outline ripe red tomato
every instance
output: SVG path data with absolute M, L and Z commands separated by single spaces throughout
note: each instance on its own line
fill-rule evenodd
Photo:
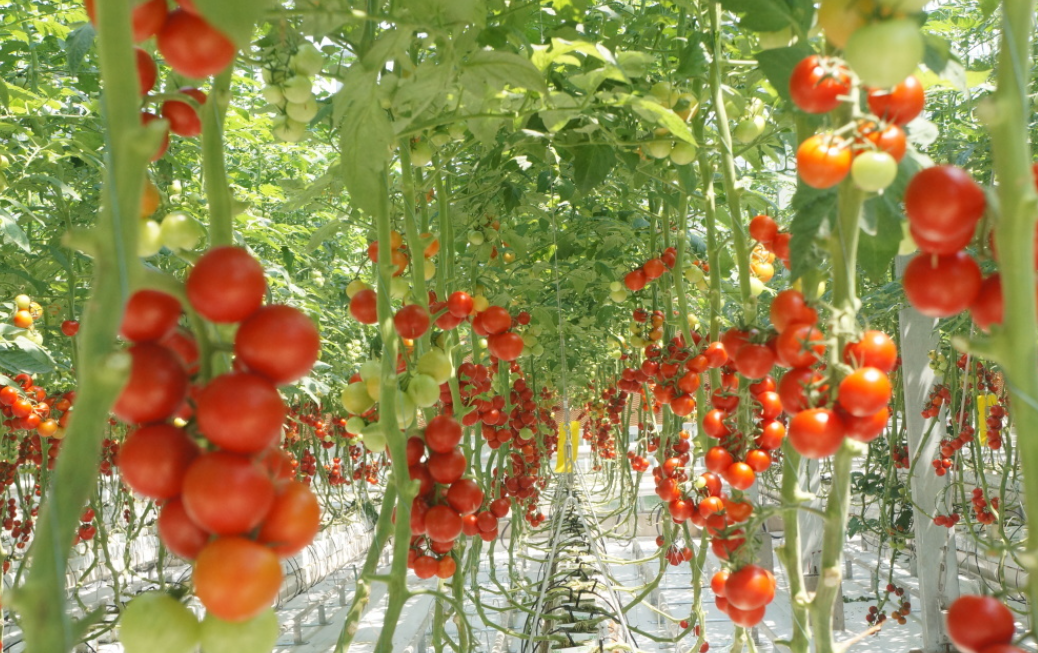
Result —
M 771 456 L 765 450 L 759 449 L 754 449 L 747 452 L 745 462 L 754 472 L 761 473 L 767 470 L 770 466 L 772 462 Z
M 1011 642 L 1015 634 L 1014 618 L 1012 612 L 998 600 L 990 596 L 964 595 L 954 601 L 948 611 L 946 623 L 949 637 L 957 648 L 966 653 L 977 653 L 995 644 L 1007 644 Z
M 430 323 L 430 317 L 426 309 L 417 304 L 410 304 L 401 308 L 394 316 L 394 327 L 398 334 L 403 338 L 413 340 L 419 338 L 429 329 Z
M 877 150 L 890 154 L 899 163 L 907 152 L 907 137 L 903 129 L 897 125 L 891 124 L 881 129 L 873 123 L 867 122 L 859 127 L 859 131 L 862 136 L 860 142 L 868 142 Z
M 625 276 L 624 283 L 630 292 L 636 292 L 644 288 L 648 281 L 647 276 L 644 270 L 639 268 L 630 272 Z
M 158 343 L 171 350 L 180 360 L 190 376 L 196 375 L 200 368 L 198 344 L 193 335 L 185 329 L 177 328 Z
M 817 312 L 812 308 L 808 307 L 802 293 L 794 289 L 787 289 L 778 293 L 772 302 L 769 313 L 772 324 L 778 332 L 782 332 L 791 324 L 816 324 L 818 317 Z
M 973 233 L 986 208 L 986 197 L 983 190 L 964 169 L 950 165 L 942 165 L 925 169 L 916 174 L 907 186 L 904 199 L 906 215 L 913 229 L 926 239 L 938 242 L 959 238 L 963 233 Z
M 198 556 L 193 573 L 193 578 L 196 595 L 209 612 L 225 621 L 242 622 L 254 617 L 269 607 L 277 597 L 282 579 L 281 567 L 276 554 L 268 547 L 243 537 L 221 537 L 207 544 Z
M 877 330 L 866 330 L 859 341 L 847 344 L 844 349 L 843 356 L 844 362 L 854 367 L 874 367 L 888 374 L 895 369 L 897 362 L 897 348 L 892 339 L 886 334 Z
M 767 215 L 757 215 L 750 221 L 748 229 L 750 236 L 766 246 L 772 243 L 778 233 L 778 226 L 774 219 Z
M 474 300 L 469 294 L 462 291 L 456 291 L 448 297 L 447 305 L 449 313 L 455 317 L 464 319 L 471 315 L 474 309 Z
M 843 410 L 837 405 L 837 413 L 844 426 L 845 436 L 864 443 L 868 443 L 880 436 L 886 428 L 890 415 L 889 408 L 885 407 L 873 414 L 863 417 L 856 417 Z
M 768 604 L 774 599 L 776 586 L 775 578 L 772 574 L 763 568 L 756 565 L 750 564 L 730 574 L 725 582 L 724 597 L 728 600 L 729 606 L 744 610 L 752 610 Z
M 64 320 L 60 327 L 63 334 L 68 337 L 73 337 L 78 334 L 79 328 L 79 322 L 74 320 Z
M 175 497 L 163 503 L 156 523 L 159 535 L 164 545 L 176 555 L 186 560 L 194 560 L 209 541 L 211 535 L 193 522 L 187 514 L 181 497 Z
M 451 417 L 440 415 L 430 420 L 425 429 L 425 444 L 433 453 L 446 453 L 452 451 L 460 442 L 463 434 L 461 425 Z
M 320 508 L 317 498 L 307 484 L 297 481 L 290 481 L 279 488 L 270 509 L 263 519 L 257 537 L 258 541 L 267 545 L 280 557 L 285 558 L 293 556 L 311 543 L 320 529 Z
M 152 91 L 156 83 L 158 75 L 158 71 L 157 66 L 150 54 L 141 48 L 134 46 L 140 93 L 143 97 Z
M 892 386 L 889 379 L 885 373 L 878 369 L 870 367 L 863 367 L 856 370 L 844 378 L 839 385 L 837 400 L 841 407 L 855 417 L 867 417 L 874 414 L 887 407 L 892 395 Z
M 649 260 L 644 264 L 643 269 L 648 280 L 654 280 L 659 278 L 666 271 L 666 267 L 663 261 L 659 258 L 654 258 Z
M 917 77 L 911 75 L 891 89 L 869 89 L 867 100 L 870 109 L 875 115 L 888 121 L 900 125 L 905 125 L 921 114 L 925 104 L 925 93 L 922 85 Z
M 128 424 L 138 424 L 165 421 L 179 409 L 187 394 L 188 380 L 185 370 L 176 355 L 166 348 L 153 343 L 139 343 L 130 347 L 128 352 L 132 359 L 129 378 L 112 410 L 114 415 Z
M 811 55 L 801 61 L 792 71 L 789 84 L 790 98 L 799 108 L 808 113 L 826 113 L 838 107 L 842 101 L 839 96 L 846 96 L 850 93 L 851 81 L 846 67 L 837 60 Z
M 484 498 L 484 493 L 477 483 L 473 480 L 463 478 L 451 484 L 447 492 L 446 498 L 449 505 L 459 514 L 463 516 L 474 513 L 479 509 L 483 502 Z
M 735 462 L 724 471 L 723 476 L 732 488 L 743 491 L 752 486 L 755 481 L 755 473 L 751 467 L 743 462 Z
M 505 308 L 495 305 L 489 307 L 481 313 L 482 324 L 488 335 L 493 335 L 500 334 L 508 330 L 512 325 L 512 319 L 509 313 Z
M 730 577 L 731 573 L 730 569 L 721 569 L 712 576 L 710 586 L 716 597 L 725 598 L 725 588 L 727 579 Z
M 776 342 L 776 352 L 779 358 L 792 367 L 809 367 L 822 358 L 825 350 L 823 335 L 819 330 L 810 324 L 797 323 L 787 327 L 779 336 Z
M 428 470 L 434 482 L 444 485 L 449 485 L 460 479 L 467 469 L 468 462 L 464 454 L 459 449 L 455 448 L 445 453 L 434 453 L 428 457 Z
M 265 378 L 254 374 L 234 372 L 222 375 L 212 380 L 198 395 L 196 401 L 196 418 L 200 432 L 222 449 L 236 453 L 248 454 L 257 453 L 277 443 L 281 435 L 287 410 L 275 386 Z
M 811 407 L 808 394 L 808 389 L 817 389 L 818 394 L 825 394 L 827 386 L 821 385 L 824 379 L 816 370 L 807 367 L 793 369 L 785 373 L 779 383 L 778 392 L 783 409 L 788 414 L 792 415 Z
M 834 455 L 839 449 L 844 439 L 844 428 L 837 415 L 831 410 L 820 408 L 814 408 L 799 412 L 791 418 L 787 433 L 790 442 L 794 449 L 804 457 L 812 459 L 818 459 Z
M 143 2 L 138 2 L 132 13 L 132 24 L 133 38 L 135 42 L 142 42 L 154 35 L 161 29 L 167 17 L 168 9 L 166 0 L 147 0 Z M 85 8 L 92 23 L 96 24 L 96 0 L 85 0 Z
M 120 329 L 120 336 L 132 342 L 148 342 L 161 340 L 167 337 L 176 327 L 182 311 L 180 303 L 175 297 L 160 291 L 149 289 L 142 289 L 131 295 L 126 305 Z
M 158 35 L 157 45 L 167 63 L 178 73 L 188 78 L 198 79 L 219 73 L 232 64 L 236 53 L 236 48 L 233 42 L 199 16 L 180 9 L 170 13 Z
M 1004 301 L 1000 273 L 996 272 L 989 276 L 983 281 L 979 292 L 975 300 L 969 307 L 970 316 L 975 324 L 984 332 L 988 332 L 993 324 L 1002 324 L 1004 317 Z
M 672 411 L 677 417 L 686 417 L 692 414 L 696 406 L 696 402 L 694 396 L 690 394 L 684 394 L 673 398 L 669 404 Z
M 748 379 L 761 379 L 769 373 L 775 364 L 775 353 L 767 345 L 759 344 L 748 344 L 741 347 L 737 352 L 734 359 L 734 365 L 737 371 Z
M 129 434 L 119 450 L 117 461 L 123 480 L 136 493 L 152 499 L 168 499 L 179 496 L 187 470 L 200 453 L 200 449 L 187 435 L 185 431 L 170 424 L 154 424 L 139 428 Z
M 491 502 L 490 506 L 490 510 L 493 515 L 498 518 L 504 518 L 508 516 L 511 508 L 511 503 L 509 499 L 505 498 L 500 498 Z
M 372 289 L 365 289 L 355 293 L 350 302 L 349 311 L 354 318 L 363 324 L 375 324 L 378 322 L 377 309 L 377 297 L 376 292 Z
M 211 249 L 198 259 L 186 280 L 186 292 L 192 307 L 207 320 L 218 323 L 233 323 L 243 321 L 259 309 L 266 294 L 267 286 L 262 266 L 243 247 L 223 246 Z
M 275 304 L 261 307 L 242 323 L 236 334 L 234 347 L 237 358 L 252 371 L 269 379 L 276 385 L 284 385 L 294 382 L 308 374 L 319 357 L 321 342 L 316 326 L 302 311 L 293 307 Z
M 703 426 L 704 433 L 709 437 L 720 439 L 729 435 L 734 431 L 725 423 L 725 419 L 729 416 L 726 412 L 718 409 L 714 409 L 707 412 L 704 417 Z
M 981 271 L 972 257 L 967 252 L 963 251 L 947 256 L 939 256 L 927 254 L 919 254 L 909 262 L 904 271 L 902 280 L 907 298 L 914 308 L 924 315 L 939 318 L 952 316 L 966 309 L 974 302 L 980 291 L 982 283 Z
M 729 605 L 726 613 L 735 625 L 745 628 L 751 628 L 757 625 L 763 620 L 766 610 L 766 606 L 761 606 L 752 610 L 742 610 L 733 606 Z
M 248 457 L 227 452 L 216 451 L 204 454 L 193 462 L 185 476 L 182 496 L 186 510 L 194 522 L 207 531 L 219 535 L 235 535 L 250 532 L 260 524 L 273 503 L 275 495 L 274 485 L 267 472 L 260 463 Z
M 504 361 L 513 361 L 519 358 L 522 354 L 524 348 L 524 344 L 522 339 L 519 335 L 512 332 L 508 332 L 490 336 L 488 340 L 488 349 L 492 355 Z
M 830 188 L 840 183 L 849 173 L 853 158 L 851 148 L 839 138 L 829 133 L 812 135 L 800 145 L 797 151 L 797 170 L 800 177 L 808 186 L 820 189 Z
M 179 100 L 167 100 L 162 105 L 161 111 L 162 117 L 169 122 L 171 132 L 183 137 L 196 137 L 200 135 L 202 130 L 202 122 L 197 110 L 189 103 Z
M 461 535 L 462 519 L 454 509 L 445 505 L 437 505 L 429 508 L 425 518 L 427 535 L 433 542 L 451 542 Z M 496 519 L 493 523 L 496 527 Z
M 721 474 L 731 466 L 735 461 L 732 455 L 725 448 L 718 446 L 714 446 L 709 449 L 705 455 L 704 462 L 706 469 L 717 474 Z

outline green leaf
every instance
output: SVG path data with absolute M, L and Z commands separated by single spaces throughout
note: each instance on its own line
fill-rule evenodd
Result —
M 820 260 L 815 248 L 815 239 L 828 233 L 828 218 L 835 212 L 837 204 L 837 193 L 835 189 L 821 191 L 802 185 L 797 191 L 792 201 L 792 206 L 796 211 L 789 229 L 791 236 L 790 245 L 791 275 L 794 280 L 800 277 L 809 269 L 816 266 Z
M 0 210 L 0 233 L 5 241 L 14 244 L 25 252 L 30 252 L 30 245 L 27 236 L 14 218 L 2 210 Z
M 500 90 L 508 86 L 547 93 L 547 86 L 542 73 L 527 59 L 517 54 L 509 52 L 484 50 L 472 53 L 461 66 L 464 84 L 467 88 L 496 89 Z
M 484 0 L 401 0 L 398 5 L 403 14 L 418 24 L 441 27 L 457 24 L 476 24 L 481 26 L 485 23 L 486 9 Z
M 0 342 L 0 367 L 14 373 L 43 374 L 53 372 L 57 365 L 48 352 L 23 336 L 19 336 L 12 341 L 6 342 Z
M 708 61 L 699 35 L 694 35 L 689 41 L 679 54 L 679 59 L 676 74 L 687 78 L 706 77 L 708 69 Z
M 345 222 L 339 218 L 323 225 L 313 232 L 308 242 L 307 252 L 311 253 L 318 249 L 325 242 L 341 230 L 345 226 Z
M 3 79 L 0 79 L 0 106 L 7 108 L 9 105 L 10 96 L 9 95 L 8 88 Z
M 924 32 L 925 49 L 923 62 L 927 68 L 958 90 L 964 92 L 968 91 L 969 87 L 965 69 L 952 52 L 950 41 L 930 33 Z
M 342 127 L 341 131 L 342 171 L 344 181 L 353 205 L 372 215 L 377 214 L 386 201 L 384 194 L 384 182 L 385 167 L 390 159 L 390 147 L 393 141 L 392 126 L 386 113 L 381 107 L 377 93 L 377 73 L 367 71 L 358 66 L 350 70 L 336 99 L 342 102 Z
M 639 116 L 648 121 L 656 123 L 668 129 L 672 135 L 693 145 L 697 145 L 695 138 L 688 126 L 679 116 L 670 109 L 648 99 L 629 95 L 624 103 L 629 105 Z
M 802 45 L 765 50 L 755 55 L 760 69 L 779 95 L 786 101 L 791 101 L 789 93 L 789 81 L 793 68 L 802 60 L 814 52 L 810 47 Z
M 901 221 L 896 205 L 881 196 L 866 201 L 864 207 L 864 219 L 873 223 L 875 227 L 872 234 L 867 232 L 862 234 L 859 240 L 858 255 L 858 262 L 869 279 L 877 283 L 885 281 L 890 270 L 890 266 L 899 249 L 899 244 L 902 236 Z
M 616 164 L 616 158 L 612 147 L 605 145 L 585 145 L 572 148 L 573 154 L 574 180 L 578 189 L 582 194 L 587 195 L 604 182 Z
M 253 28 L 271 4 L 271 0 L 193 0 L 202 16 L 206 18 L 214 27 L 225 34 L 241 48 L 251 41 Z
M 65 42 L 66 57 L 69 71 L 72 75 L 77 75 L 81 67 L 86 54 L 92 45 L 95 37 L 95 31 L 91 23 L 87 23 L 71 32 Z

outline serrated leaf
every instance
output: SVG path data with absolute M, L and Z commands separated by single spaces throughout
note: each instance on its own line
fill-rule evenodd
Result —
M 343 220 L 337 219 L 323 225 L 313 232 L 308 242 L 307 252 L 312 253 L 321 246 L 325 242 L 341 230 L 345 224 Z
M 678 64 L 676 74 L 687 78 L 706 77 L 708 69 L 708 60 L 701 41 L 698 34 L 690 38 L 688 43 L 682 49 L 678 58 Z
M 0 79 L 0 106 L 7 108 L 9 105 L 10 96 L 9 95 L 8 88 L 3 79 Z
M 30 252 L 30 247 L 27 235 L 25 233 L 14 218 L 0 209 L 0 234 L 2 234 L 4 241 L 14 244 L 25 252 Z
M 964 92 L 968 91 L 969 87 L 965 69 L 952 52 L 951 45 L 948 40 L 927 32 L 923 32 L 925 47 L 923 62 L 927 68 L 958 90 Z
M 217 29 L 225 34 L 241 48 L 251 41 L 253 29 L 255 25 L 271 5 L 271 0 L 193 0 L 200 13 L 204 17 Z
M 860 236 L 858 250 L 858 262 L 869 279 L 878 283 L 884 281 L 889 273 L 891 264 L 898 251 L 902 235 L 901 221 L 897 211 L 897 206 L 884 196 L 879 196 L 866 201 L 864 205 L 863 220 L 870 222 L 874 225 L 871 235 L 867 230 Z
M 462 74 L 465 79 L 465 86 L 469 88 L 503 89 L 507 86 L 538 91 L 544 93 L 548 90 L 542 73 L 529 60 L 515 53 L 489 50 L 482 50 L 471 54 L 461 66 Z
M 0 367 L 14 373 L 43 374 L 49 373 L 55 370 L 56 364 L 48 352 L 23 336 L 20 336 L 9 342 L 0 342 Z
M 813 49 L 803 44 L 790 47 L 770 49 L 756 54 L 755 57 L 758 62 L 760 69 L 779 95 L 786 101 L 791 101 L 789 93 L 789 81 L 793 68 L 806 57 L 814 53 Z
M 616 158 L 612 147 L 607 145 L 585 145 L 572 148 L 574 156 L 573 164 L 574 170 L 574 181 L 578 189 L 582 194 L 587 195 L 604 182 L 613 168 L 616 164 Z
M 81 67 L 86 54 L 89 50 L 93 43 L 96 33 L 92 24 L 88 22 L 70 33 L 65 41 L 66 58 L 69 72 L 73 75 L 77 75 Z
M 344 103 L 341 134 L 342 174 L 353 205 L 372 215 L 376 215 L 386 200 L 384 196 L 384 179 L 385 167 L 390 158 L 390 147 L 393 141 L 393 129 L 386 112 L 382 109 L 376 91 L 378 74 L 364 70 L 358 66 L 350 70 L 338 95 Z
M 829 216 L 835 212 L 837 205 L 837 190 L 831 189 L 822 191 L 801 185 L 794 196 L 792 203 L 795 213 L 789 229 L 791 235 L 790 246 L 791 275 L 794 280 L 803 275 L 806 270 L 816 265 L 818 258 L 814 253 L 815 239 L 827 231 Z
M 696 139 L 686 123 L 673 111 L 657 103 L 647 99 L 634 96 L 627 96 L 626 104 L 630 105 L 635 112 L 645 120 L 657 123 L 670 131 L 672 135 L 693 145 L 697 145 Z

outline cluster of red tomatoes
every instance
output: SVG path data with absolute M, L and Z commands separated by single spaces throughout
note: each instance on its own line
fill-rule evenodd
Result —
M 1015 634 L 1014 614 L 1001 602 L 994 597 L 974 595 L 963 595 L 956 599 L 949 608 L 946 619 L 946 625 L 949 638 L 961 653 L 1024 653 L 1024 649 L 1011 645 Z
M 583 432 L 583 439 L 590 443 L 592 452 L 596 459 L 596 472 L 600 467 L 599 460 L 611 460 L 617 458 L 615 427 L 621 423 L 624 409 L 627 403 L 627 394 L 621 391 L 614 385 L 602 391 L 600 398 L 588 402 L 586 409 L 589 418 Z M 633 456 L 633 452 L 627 452 Z
M 651 281 L 658 279 L 668 270 L 672 270 L 676 262 L 677 252 L 676 248 L 670 247 L 662 252 L 660 256 L 648 260 L 642 266 L 631 271 L 625 275 L 624 282 L 625 286 L 632 292 L 640 291 Z
M 156 35 L 158 49 L 167 63 L 178 73 L 186 78 L 199 79 L 221 72 L 233 62 L 237 48 L 229 38 L 215 28 L 200 15 L 192 0 L 176 0 L 177 9 L 170 11 L 167 0 L 147 0 L 136 5 L 131 15 L 133 40 L 139 44 Z M 92 22 L 97 23 L 95 0 L 85 0 L 86 10 Z M 146 93 L 151 87 L 142 83 L 142 92 Z
M 898 607 L 889 614 L 886 612 L 880 612 L 878 606 L 870 606 L 866 618 L 866 622 L 870 624 L 881 624 L 887 621 L 888 618 L 894 620 L 900 625 L 904 625 L 907 621 L 907 617 L 911 611 L 911 605 L 909 600 L 905 596 L 905 591 L 903 587 L 896 587 L 895 585 L 888 583 L 885 588 L 887 595 L 894 594 L 898 602 Z
M 787 232 L 781 232 L 777 223 L 771 216 L 761 214 L 751 219 L 748 226 L 748 233 L 754 240 L 758 241 L 763 248 L 781 261 L 788 269 L 790 252 L 789 248 L 791 234 Z M 754 271 L 762 281 L 767 282 L 771 278 L 761 274 L 759 270 Z
M 199 349 L 192 335 L 178 326 L 183 306 L 174 296 L 148 288 L 135 292 L 128 301 L 119 335 L 130 342 L 130 378 L 116 402 L 113 413 L 134 428 L 120 449 L 118 462 L 125 482 L 138 494 L 162 502 L 158 522 L 159 535 L 171 552 L 194 562 L 195 593 L 209 612 L 226 621 L 245 621 L 268 607 L 277 595 L 282 575 L 279 557 L 291 557 L 310 543 L 320 527 L 319 502 L 306 484 L 292 480 L 292 463 L 278 447 L 287 411 L 277 388 L 307 375 L 319 355 L 320 340 L 315 326 L 303 312 L 285 305 L 263 305 L 267 290 L 263 267 L 241 247 L 218 247 L 201 256 L 187 276 L 186 295 L 193 311 L 213 324 L 236 325 L 233 369 L 210 380 L 190 380 L 200 370 Z
M 726 361 L 722 347 L 714 343 L 705 347 L 698 354 L 687 346 L 682 335 L 677 335 L 663 348 L 653 345 L 646 346 L 644 360 L 638 368 L 624 368 L 617 386 L 621 394 L 643 392 L 643 384 L 651 383 L 655 403 L 668 406 L 675 415 L 684 417 L 692 414 L 696 407 L 694 394 L 701 384 L 700 374 L 708 369 L 719 367 Z M 698 333 L 692 331 L 693 345 L 697 345 L 703 340 Z
M 975 430 L 971 425 L 966 425 L 961 428 L 958 437 L 951 439 L 943 439 L 940 443 L 939 457 L 934 459 L 932 465 L 937 476 L 944 476 L 954 465 L 953 455 L 972 440 L 974 435 Z
M 974 514 L 978 522 L 985 525 L 995 523 L 1000 502 L 998 497 L 991 497 L 990 501 L 984 497 L 984 492 L 982 488 L 977 487 L 973 489 L 971 501 Z
M 23 373 L 16 376 L 13 380 L 18 385 L 8 385 L 0 388 L 0 413 L 4 417 L 3 426 L 12 431 L 25 431 L 34 432 L 37 437 L 53 438 L 55 450 L 64 435 L 76 395 L 74 391 L 49 396 L 46 389 L 35 384 L 31 376 Z
M 774 599 L 777 581 L 771 572 L 755 564 L 748 564 L 733 570 L 725 568 L 715 574 L 711 580 L 711 588 L 715 595 L 716 606 L 730 618 L 736 625 L 748 628 L 755 626 L 762 621 L 767 607 Z
M 858 187 L 869 192 L 881 191 L 896 179 L 897 165 L 908 149 L 903 127 L 923 111 L 925 99 L 922 84 L 912 75 L 888 89 L 868 89 L 867 102 L 872 118 L 861 120 L 852 126 L 853 136 L 843 136 L 847 130 L 829 131 L 811 136 L 800 145 L 797 152 L 798 173 L 806 185 L 821 189 L 830 188 L 840 183 L 850 174 Z M 796 106 L 806 112 L 816 114 L 829 113 L 851 99 L 853 85 L 852 74 L 843 61 L 837 58 L 809 55 L 795 67 L 790 78 L 790 97 Z
M 440 415 L 431 419 L 424 429 L 424 438 L 413 436 L 407 442 L 407 461 L 411 478 L 420 481 L 419 494 L 412 503 L 410 528 L 412 535 L 411 549 L 408 564 L 421 579 L 436 575 L 443 579 L 452 576 L 456 568 L 455 560 L 450 554 L 455 542 L 460 535 L 478 536 L 485 541 L 496 539 L 498 532 L 498 519 L 507 516 L 510 510 L 510 502 L 506 497 L 493 500 L 486 509 L 482 509 L 485 497 L 483 491 L 475 480 L 463 478 L 468 466 L 468 461 L 460 446 L 463 433 L 462 425 L 451 417 Z

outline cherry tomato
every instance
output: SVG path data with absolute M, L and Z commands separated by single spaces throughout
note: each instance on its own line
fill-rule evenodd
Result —
M 751 237 L 765 245 L 769 245 L 778 234 L 778 226 L 774 219 L 767 215 L 757 215 L 750 221 L 748 229 Z
M 479 509 L 483 502 L 484 494 L 482 490 L 474 480 L 468 479 L 461 479 L 450 485 L 446 496 L 448 504 L 459 514 L 463 516 L 474 513 Z
M 791 418 L 787 433 L 790 443 L 797 452 L 808 459 L 818 459 L 830 456 L 836 453 L 842 444 L 844 436 L 844 428 L 837 415 L 831 410 L 820 408 L 812 408 L 797 413 Z
M 247 533 L 260 524 L 273 503 L 275 495 L 274 484 L 261 464 L 245 456 L 218 451 L 204 454 L 193 462 L 185 476 L 182 496 L 186 510 L 194 522 L 209 532 L 220 535 L 234 535 Z
M 776 582 L 774 576 L 765 569 L 754 564 L 750 564 L 730 574 L 725 583 L 724 596 L 730 605 L 742 610 L 752 610 L 770 603 L 775 597 Z
M 170 424 L 154 424 L 139 428 L 129 434 L 119 450 L 117 461 L 124 481 L 136 493 L 152 499 L 169 499 L 180 495 L 187 470 L 200 453 L 200 449 L 187 435 L 185 431 Z
M 219 73 L 232 64 L 237 50 L 234 43 L 200 16 L 178 9 L 169 14 L 158 35 L 158 47 L 167 63 L 178 73 L 188 78 L 198 79 Z
M 166 0 L 147 0 L 137 4 L 132 13 L 132 24 L 133 38 L 135 42 L 142 42 L 155 35 L 162 27 L 167 17 L 168 9 Z M 85 0 L 85 7 L 91 22 L 96 25 L 96 0 Z
M 450 295 L 447 302 L 448 310 L 450 314 L 457 318 L 464 319 L 471 315 L 474 309 L 474 302 L 472 297 L 467 293 L 460 291 L 456 291 Z
M 504 361 L 513 361 L 519 358 L 522 354 L 524 348 L 524 344 L 522 339 L 519 335 L 512 332 L 508 332 L 490 336 L 488 340 L 488 348 L 491 354 Z
M 150 54 L 142 48 L 134 46 L 140 93 L 143 97 L 152 91 L 156 83 L 158 75 L 158 71 L 157 66 Z
M 925 102 L 925 94 L 922 84 L 916 76 L 910 75 L 901 82 L 888 90 L 880 89 L 869 89 L 867 101 L 871 111 L 879 117 L 899 125 L 904 125 L 912 121 L 922 112 Z
M 425 431 L 425 442 L 431 451 L 438 453 L 446 453 L 452 451 L 460 442 L 462 438 L 462 427 L 457 421 L 450 417 L 442 415 L 438 415 L 428 422 Z
M 160 291 L 148 289 L 142 289 L 132 294 L 127 302 L 120 330 L 120 336 L 132 342 L 148 342 L 161 340 L 168 336 L 176 327 L 182 311 L 180 303 L 175 297 Z
M 792 367 L 808 367 L 820 360 L 825 350 L 825 346 L 822 333 L 816 328 L 809 324 L 797 323 L 786 328 L 779 336 L 776 342 L 776 352 L 779 358 L 784 361 Z
M 775 354 L 767 345 L 759 344 L 748 344 L 743 346 L 737 351 L 734 361 L 734 365 L 737 371 L 748 379 L 760 379 L 767 375 L 773 367 L 775 362 Z
M 802 293 L 794 289 L 787 289 L 778 293 L 772 302 L 769 313 L 772 324 L 780 333 L 792 324 L 816 324 L 818 317 L 817 312 L 812 308 L 808 307 Z
M 941 256 L 926 254 L 919 254 L 909 262 L 904 271 L 902 280 L 907 298 L 914 308 L 924 315 L 940 318 L 954 315 L 968 308 L 979 294 L 982 283 L 981 271 L 972 257 L 965 251 L 946 256 Z
M 375 291 L 371 289 L 363 289 L 355 294 L 350 301 L 349 310 L 351 315 L 357 320 L 363 324 L 375 324 L 378 322 L 377 309 L 377 296 Z
M 264 517 L 257 536 L 258 541 L 267 545 L 280 557 L 284 558 L 293 556 L 311 543 L 320 529 L 320 509 L 317 498 L 307 484 L 297 481 L 290 481 L 279 488 L 270 509 Z
M 180 497 L 175 497 L 165 502 L 162 506 L 156 523 L 159 535 L 164 545 L 176 555 L 186 560 L 194 560 L 209 541 L 210 534 L 195 524 L 187 514 Z
M 422 336 L 428 329 L 430 325 L 430 317 L 427 310 L 418 304 L 410 304 L 403 307 L 395 314 L 393 319 L 395 329 L 402 338 L 413 340 Z
M 235 337 L 235 354 L 250 370 L 269 379 L 276 385 L 285 385 L 296 381 L 309 373 L 319 356 L 321 341 L 314 323 L 299 309 L 283 305 L 270 305 L 258 309 L 240 325 Z
M 897 348 L 892 339 L 886 334 L 877 330 L 866 330 L 859 341 L 847 344 L 843 352 L 844 362 L 850 365 L 858 367 L 874 367 L 888 374 L 894 370 L 897 360 Z
M 187 394 L 188 382 L 187 375 L 180 361 L 172 351 L 153 343 L 138 343 L 129 348 L 128 352 L 131 357 L 131 367 L 129 377 L 112 410 L 115 416 L 129 424 L 136 424 L 165 421 L 179 409 Z
M 815 188 L 822 189 L 833 187 L 842 181 L 850 171 L 852 160 L 852 152 L 848 145 L 830 133 L 812 135 L 800 145 L 796 153 L 798 174 L 805 184 Z
M 982 189 L 967 172 L 955 166 L 943 165 L 925 169 L 916 174 L 907 186 L 904 199 L 906 215 L 913 228 L 925 238 L 939 242 L 948 240 L 967 232 L 972 234 L 978 221 L 982 218 L 986 208 L 986 198 Z
M 724 471 L 723 476 L 732 488 L 743 491 L 749 489 L 755 481 L 755 473 L 751 467 L 743 462 L 735 462 Z
M 199 430 L 213 443 L 227 451 L 246 454 L 257 453 L 277 443 L 281 435 L 287 410 L 275 386 L 268 380 L 258 375 L 245 373 L 228 373 L 215 378 L 198 394 L 196 401 L 196 417 Z
M 243 248 L 228 246 L 212 248 L 199 259 L 187 277 L 186 288 L 188 298 L 193 308 L 209 321 L 220 323 L 242 322 L 260 308 L 267 291 L 267 286 L 262 266 Z
M 426 531 L 429 538 L 436 542 L 451 542 L 461 535 L 462 519 L 454 509 L 445 505 L 431 506 L 426 514 Z M 496 519 L 493 523 L 496 527 Z
M 868 122 L 860 126 L 859 131 L 862 136 L 861 141 L 869 144 L 877 150 L 891 155 L 896 162 L 900 162 L 907 152 L 907 137 L 903 129 L 895 124 L 890 124 L 881 129 L 872 122 Z
M 965 653 L 979 652 L 993 645 L 1010 643 L 1015 635 L 1014 615 L 1004 604 L 992 597 L 973 595 L 962 595 L 949 606 L 946 623 L 949 636 L 955 646 Z
M 851 83 L 847 68 L 834 59 L 824 58 L 814 55 L 810 55 L 804 59 L 793 69 L 790 79 L 790 98 L 799 108 L 809 113 L 826 113 L 841 105 L 841 96 L 846 96 L 850 93 Z
M 874 414 L 887 407 L 892 396 L 892 386 L 889 379 L 885 373 L 878 369 L 870 367 L 862 367 L 849 374 L 841 381 L 838 391 L 838 404 L 854 417 L 867 417 Z
M 198 556 L 194 569 L 193 578 L 196 595 L 209 612 L 225 621 L 240 622 L 252 618 L 271 606 L 279 591 L 282 579 L 281 567 L 276 554 L 268 547 L 242 537 L 221 537 L 207 544 Z

